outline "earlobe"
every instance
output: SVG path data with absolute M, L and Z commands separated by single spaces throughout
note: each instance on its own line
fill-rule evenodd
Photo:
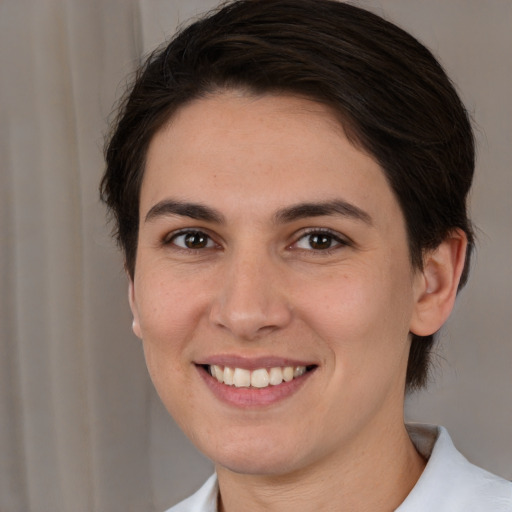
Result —
M 458 229 L 451 232 L 438 247 L 425 253 L 422 270 L 418 272 L 415 284 L 415 305 L 410 330 L 414 334 L 421 336 L 428 336 L 439 330 L 451 313 L 455 300 L 461 275 L 464 267 L 467 244 L 467 236 L 462 230 Z
M 128 297 L 130 306 L 133 316 L 132 329 L 134 333 L 138 338 L 142 339 L 140 327 L 138 309 L 135 298 L 134 282 L 130 277 L 129 280 Z

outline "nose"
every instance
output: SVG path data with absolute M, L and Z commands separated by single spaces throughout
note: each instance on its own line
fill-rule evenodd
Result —
M 282 271 L 269 255 L 253 254 L 237 255 L 225 262 L 225 267 L 214 302 L 210 312 L 210 321 L 217 326 L 229 331 L 235 338 L 248 341 L 259 339 L 264 335 L 286 327 L 292 319 L 292 309 L 286 297 L 286 293 L 283 284 Z

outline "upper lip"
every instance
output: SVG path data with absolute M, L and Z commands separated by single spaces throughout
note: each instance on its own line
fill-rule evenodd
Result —
M 215 365 L 225 367 L 246 369 L 249 370 L 254 370 L 262 368 L 283 367 L 294 366 L 292 367 L 303 366 L 316 366 L 315 362 L 294 359 L 285 357 L 267 356 L 251 357 L 247 357 L 235 355 L 221 354 L 223 355 L 216 355 L 204 358 L 195 362 L 198 365 Z

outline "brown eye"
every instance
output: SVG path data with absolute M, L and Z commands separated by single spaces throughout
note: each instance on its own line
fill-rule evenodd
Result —
M 314 231 L 304 235 L 300 238 L 297 241 L 294 245 L 295 248 L 303 250 L 316 251 L 324 251 L 347 245 L 347 243 L 340 237 L 329 232 L 321 231 Z
M 215 245 L 209 236 L 203 232 L 199 231 L 187 231 L 174 236 L 171 240 L 172 243 L 178 247 L 186 249 L 197 250 L 214 247 Z
M 313 234 L 308 236 L 308 242 L 311 248 L 317 250 L 323 250 L 328 249 L 332 246 L 333 242 L 333 237 L 329 235 L 323 234 Z

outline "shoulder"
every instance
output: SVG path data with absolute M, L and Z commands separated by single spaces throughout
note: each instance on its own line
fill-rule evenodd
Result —
M 217 512 L 217 500 L 218 488 L 216 474 L 212 475 L 198 491 L 188 498 L 167 510 L 166 512 Z
M 447 431 L 442 427 L 437 427 L 421 425 L 408 426 L 409 433 L 419 452 L 428 459 L 424 472 L 409 495 L 396 512 L 415 512 L 435 510 L 439 512 L 512 512 L 512 483 L 470 463 L 455 447 Z

